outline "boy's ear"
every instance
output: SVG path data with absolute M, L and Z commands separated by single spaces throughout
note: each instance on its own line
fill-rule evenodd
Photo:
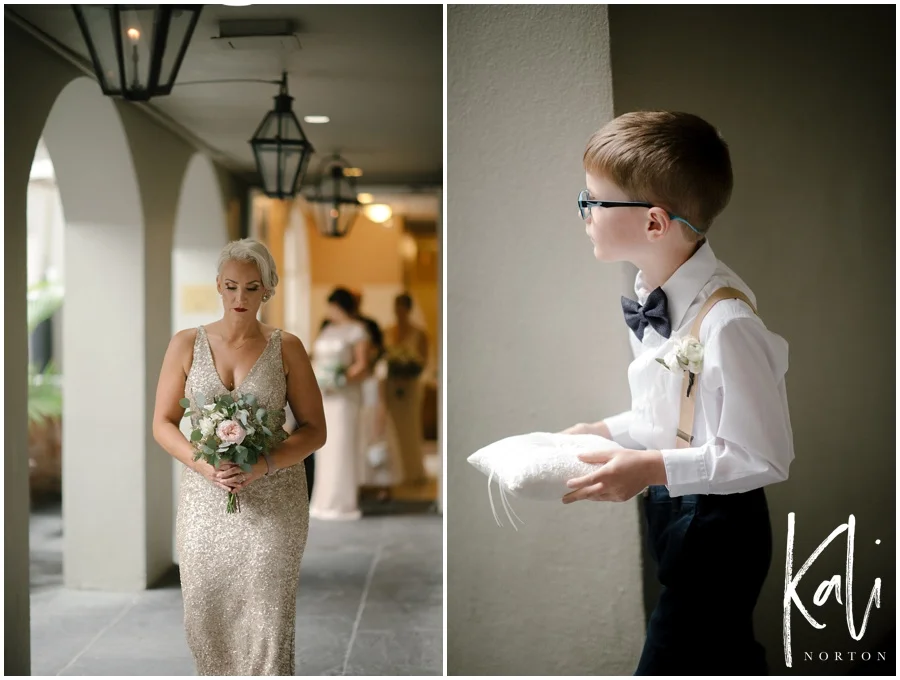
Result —
M 667 233 L 672 223 L 667 212 L 660 207 L 653 207 L 648 210 L 647 218 L 648 222 L 648 236 L 653 240 L 664 237 Z

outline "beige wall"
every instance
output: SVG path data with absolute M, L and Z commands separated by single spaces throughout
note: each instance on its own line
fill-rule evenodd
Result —
M 477 448 L 503 437 L 536 430 L 550 431 L 626 408 L 629 402 L 625 372 L 629 351 L 617 295 L 622 290 L 623 268 L 596 264 L 574 202 L 585 181 L 580 161 L 587 138 L 613 111 L 606 7 L 601 6 L 452 6 L 448 7 L 447 381 L 447 655 L 450 674 L 631 674 L 640 652 L 644 631 L 637 504 L 513 503 L 526 523 L 519 532 L 495 526 L 487 500 L 487 479 L 465 461 Z
M 884 649 L 881 638 L 893 628 L 895 619 L 895 297 L 895 10 L 891 7 L 658 6 L 651 8 L 620 5 L 609 8 L 615 112 L 653 108 L 684 110 L 704 116 L 719 128 L 730 145 L 736 185 L 731 203 L 709 238 L 718 257 L 735 269 L 756 292 L 763 321 L 790 342 L 790 368 L 786 378 L 797 454 L 789 481 L 768 490 L 775 539 L 773 565 L 755 618 L 773 673 L 786 673 L 781 630 L 788 512 L 796 512 L 795 573 L 824 538 L 853 513 L 857 522 L 853 590 L 857 630 L 876 576 L 883 579 L 882 609 L 873 609 L 864 638 L 856 643 L 848 633 L 843 607 L 832 600 L 821 608 L 811 604 L 813 594 L 820 581 L 845 572 L 846 533 L 819 557 L 798 590 L 814 617 L 828 627 L 814 630 L 794 608 L 792 629 L 795 673 L 849 672 L 846 662 L 829 671 L 820 662 L 803 662 L 803 651 L 843 652 Z
M 393 284 L 400 282 L 402 272 L 399 245 L 402 235 L 402 217 L 394 218 L 395 226 L 391 229 L 371 222 L 361 215 L 349 235 L 343 238 L 326 238 L 317 232 L 314 224 L 308 224 L 309 236 L 310 268 L 313 285 L 342 286 L 358 288 L 364 285 Z
M 25 425 L 27 347 L 25 324 L 26 238 L 26 185 L 35 149 L 54 104 L 59 104 L 47 128 L 47 144 L 55 166 L 67 222 L 66 247 L 67 289 L 64 348 L 66 359 L 64 415 L 64 575 L 69 586 L 125 590 L 145 588 L 171 564 L 172 509 L 170 457 L 154 443 L 150 426 L 158 372 L 170 337 L 172 233 L 179 202 L 185 169 L 195 150 L 132 106 L 104 99 L 97 85 L 81 79 L 75 69 L 9 22 L 5 22 L 5 95 L 8 101 L 5 120 L 4 234 L 6 417 L 4 440 L 5 610 L 6 674 L 29 673 L 28 472 Z M 243 201 L 243 185 L 219 168 L 215 171 L 226 201 Z
M 400 244 L 402 237 L 402 218 L 396 217 L 394 228 L 387 228 L 360 216 L 349 235 L 341 239 L 326 238 L 317 231 L 314 222 L 308 221 L 307 226 L 311 284 L 310 309 L 310 326 L 313 339 L 327 313 L 327 298 L 336 286 L 340 286 L 363 292 L 363 313 L 385 326 L 391 323 L 393 298 L 402 291 L 402 262 L 400 252 Z

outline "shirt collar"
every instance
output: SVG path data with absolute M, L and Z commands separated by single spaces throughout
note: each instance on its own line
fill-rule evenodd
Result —
M 673 329 L 679 328 L 685 314 L 697 296 L 716 270 L 717 260 L 707 239 L 706 240 L 698 250 L 685 262 L 679 267 L 661 287 L 666 296 L 670 322 Z M 642 271 L 638 271 L 635 286 L 635 292 L 638 297 L 638 302 L 643 305 L 651 292 L 647 287 Z

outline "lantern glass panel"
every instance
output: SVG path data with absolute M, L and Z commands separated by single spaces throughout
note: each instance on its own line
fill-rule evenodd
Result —
M 301 140 L 305 139 L 298 122 L 295 116 L 291 115 L 285 115 L 282 124 L 282 136 L 287 139 L 296 140 Z
M 121 91 L 121 83 L 118 62 L 116 41 L 118 34 L 118 30 L 115 25 L 115 15 L 104 6 L 90 5 L 85 5 L 80 8 L 90 37 L 90 42 L 93 46 L 96 58 L 99 63 L 100 71 L 97 75 L 101 80 L 101 86 L 104 91 Z
M 282 188 L 285 193 L 292 194 L 295 180 L 297 176 L 303 154 L 298 149 L 282 147 L 281 162 L 282 176 Z
M 265 192 L 270 195 L 276 195 L 279 189 L 278 182 L 278 146 L 273 143 L 261 143 L 254 146 L 254 151 L 257 158 L 257 165 L 262 179 Z
M 337 237 L 347 235 L 353 226 L 358 212 L 354 206 L 347 204 L 319 203 L 317 206 L 317 215 L 320 232 L 327 236 Z
M 178 73 L 174 70 L 179 66 L 178 58 L 182 47 L 189 39 L 195 17 L 199 11 L 195 9 L 172 9 L 166 41 L 166 47 L 161 64 L 161 68 L 158 81 L 160 85 L 170 89 Z
M 138 8 L 130 7 L 121 9 L 119 25 L 125 80 L 117 89 L 136 91 L 145 91 L 149 88 L 151 68 L 152 50 L 154 38 L 155 18 L 157 11 L 154 7 L 146 8 Z
M 255 138 L 271 140 L 278 138 L 280 129 L 279 122 L 280 116 L 274 112 L 269 112 L 263 122 L 255 136 Z

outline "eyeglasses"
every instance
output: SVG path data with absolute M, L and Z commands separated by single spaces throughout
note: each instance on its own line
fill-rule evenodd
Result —
M 593 207 L 609 208 L 620 207 L 643 207 L 648 208 L 655 207 L 653 203 L 643 202 L 617 201 L 608 201 L 588 199 L 588 190 L 582 190 L 578 197 L 578 204 L 580 215 L 583 220 L 587 220 L 591 213 Z M 703 234 L 697 229 L 686 220 L 667 211 L 670 218 L 684 223 L 697 234 Z

